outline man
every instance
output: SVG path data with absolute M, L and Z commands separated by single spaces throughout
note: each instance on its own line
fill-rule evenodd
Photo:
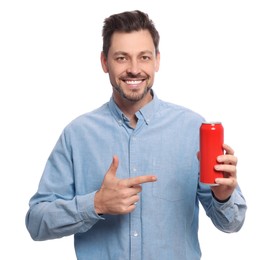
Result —
M 159 34 L 148 15 L 139 11 L 133 11 L 113 15 L 106 19 L 103 28 L 103 50 L 101 56 L 101 62 L 104 73 L 108 73 L 113 90 L 113 94 L 109 101 L 101 107 L 74 120 L 64 129 L 48 160 L 36 194 L 30 199 L 30 207 L 26 217 L 26 226 L 34 240 L 45 240 L 74 235 L 77 259 L 114 259 L 134 259 L 195 260 L 201 258 L 201 253 L 198 238 L 198 224 L 199 202 L 203 206 L 207 214 L 217 228 L 225 232 L 238 232 L 243 225 L 247 207 L 237 182 L 236 169 L 237 159 L 232 148 L 224 143 L 225 154 L 218 156 L 216 170 L 225 172 L 225 178 L 215 179 L 217 186 L 209 186 L 199 183 L 199 162 L 197 155 L 199 148 L 199 129 L 204 118 L 189 109 L 160 100 L 152 90 L 155 74 L 159 69 L 160 60 L 159 43 Z

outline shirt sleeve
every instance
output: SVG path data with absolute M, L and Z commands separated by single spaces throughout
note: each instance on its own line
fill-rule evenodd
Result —
M 245 199 L 243 195 L 239 186 L 235 190 L 227 202 L 220 202 L 215 199 L 212 194 L 209 186 L 203 184 L 199 184 L 198 194 L 200 202 L 205 210 L 207 215 L 218 229 L 224 232 L 229 233 L 236 232 L 240 230 L 243 225 L 245 218 L 247 207 Z
M 26 226 L 33 240 L 44 240 L 58 238 L 89 230 L 98 220 L 103 219 L 95 212 L 94 205 L 95 190 L 89 194 L 77 195 L 75 193 L 73 164 L 71 157 L 71 147 L 67 144 L 65 135 L 63 133 L 54 148 L 46 164 L 37 192 L 31 199 L 29 203 L 29 209 L 26 215 Z

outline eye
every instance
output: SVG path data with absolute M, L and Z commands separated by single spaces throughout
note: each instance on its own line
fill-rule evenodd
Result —
M 116 61 L 121 62 L 125 62 L 127 60 L 125 56 L 118 56 L 117 58 L 116 56 Z
M 140 58 L 144 61 L 148 61 L 151 60 L 151 57 L 146 55 L 145 55 Z

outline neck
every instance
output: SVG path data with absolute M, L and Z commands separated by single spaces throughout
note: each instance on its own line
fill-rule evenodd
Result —
M 147 95 L 142 99 L 136 102 L 133 102 L 120 97 L 121 96 L 114 95 L 114 100 L 117 105 L 120 109 L 128 118 L 132 127 L 135 127 L 137 122 L 137 118 L 135 114 L 144 106 L 150 102 L 154 98 L 150 90 Z

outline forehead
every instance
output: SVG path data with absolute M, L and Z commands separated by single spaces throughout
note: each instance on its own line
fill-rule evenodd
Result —
M 118 52 L 124 52 L 128 53 L 135 52 L 149 51 L 155 53 L 155 47 L 150 32 L 147 30 L 142 30 L 138 31 L 134 31 L 129 33 L 121 32 L 115 32 L 112 36 L 110 49 L 109 51 L 113 53 Z

